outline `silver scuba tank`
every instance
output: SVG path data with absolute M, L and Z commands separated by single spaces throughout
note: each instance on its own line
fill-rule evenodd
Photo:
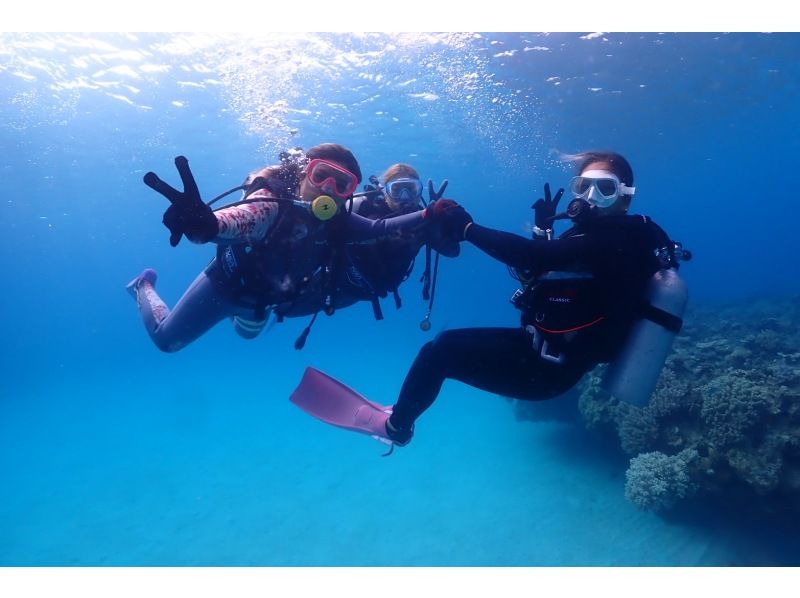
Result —
M 687 286 L 674 267 L 657 271 L 650 280 L 647 293 L 649 312 L 634 324 L 622 349 L 617 357 L 609 366 L 602 384 L 603 389 L 618 399 L 640 407 L 644 406 L 648 403 L 657 383 L 661 371 L 680 327 L 688 298 Z

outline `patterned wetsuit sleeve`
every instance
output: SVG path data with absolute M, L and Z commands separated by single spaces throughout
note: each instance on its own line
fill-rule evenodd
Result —
M 352 213 L 347 216 L 347 241 L 353 243 L 368 241 L 374 239 L 396 235 L 400 233 L 407 233 L 416 231 L 424 226 L 423 209 L 415 212 L 394 217 L 374 220 Z
M 569 238 L 543 241 L 528 239 L 515 234 L 484 227 L 474 223 L 468 229 L 466 239 L 484 252 L 501 262 L 515 268 L 526 269 L 551 269 L 569 266 L 577 260 L 587 262 L 608 259 L 610 253 L 615 252 L 619 245 L 619 240 L 608 234 L 577 235 Z
M 240 243 L 264 238 L 275 222 L 278 215 L 279 207 L 277 203 L 266 201 L 258 201 L 224 208 L 215 212 L 219 227 L 219 232 L 213 242 L 224 244 Z

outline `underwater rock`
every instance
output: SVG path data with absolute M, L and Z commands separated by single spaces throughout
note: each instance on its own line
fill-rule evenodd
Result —
M 727 453 L 727 461 L 745 482 L 758 494 L 764 495 L 776 489 L 780 481 L 780 475 L 783 463 L 779 452 L 776 454 L 771 451 L 757 451 L 741 449 L 733 449 Z

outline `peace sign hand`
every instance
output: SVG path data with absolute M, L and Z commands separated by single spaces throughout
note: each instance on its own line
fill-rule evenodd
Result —
M 430 178 L 428 181 L 428 185 L 429 203 L 434 202 L 442 197 L 446 188 L 448 184 L 448 180 L 446 179 L 444 180 L 437 191 L 434 190 L 434 183 Z
M 544 198 L 540 198 L 533 204 L 532 208 L 535 212 L 534 223 L 539 229 L 546 230 L 552 228 L 553 219 L 556 214 L 558 204 L 564 192 L 564 188 L 559 188 L 555 196 L 551 198 L 551 195 L 549 183 L 545 183 L 544 188 Z
M 153 172 L 146 173 L 143 180 L 146 185 L 165 197 L 171 204 L 164 214 L 162 220 L 163 224 L 170 230 L 170 245 L 176 247 L 184 234 L 191 242 L 204 243 L 210 241 L 218 234 L 218 224 L 212 209 L 202 201 L 197 185 L 188 164 L 188 160 L 183 156 L 177 156 L 175 160 L 175 164 L 181 178 L 184 189 L 182 193 L 162 180 Z

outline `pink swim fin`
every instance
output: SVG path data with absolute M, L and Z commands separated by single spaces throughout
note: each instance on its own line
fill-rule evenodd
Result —
M 391 406 L 382 406 L 367 399 L 339 381 L 312 367 L 307 367 L 300 383 L 290 397 L 290 401 L 311 415 L 331 425 L 370 435 L 383 443 L 392 445 L 394 443 L 387 437 L 386 422 L 392 411 Z

